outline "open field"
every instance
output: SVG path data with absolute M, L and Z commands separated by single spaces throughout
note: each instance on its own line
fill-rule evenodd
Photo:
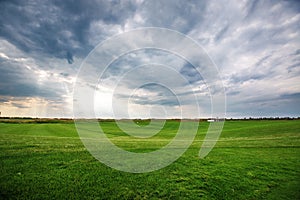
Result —
M 208 156 L 203 159 L 198 159 L 198 153 L 208 127 L 208 122 L 201 122 L 199 130 L 194 142 L 181 158 L 167 167 L 157 171 L 143 174 L 134 174 L 118 171 L 110 168 L 93 158 L 85 148 L 77 134 L 74 124 L 69 122 L 59 123 L 0 123 L 0 199 L 300 199 L 300 120 L 287 120 L 259 121 L 253 120 L 251 121 L 230 121 L 226 122 L 221 136 L 217 144 Z M 133 140 L 120 131 L 114 122 L 100 122 L 103 128 L 113 142 L 128 151 L 143 152 L 160 148 L 171 140 L 176 132 L 179 122 L 173 121 L 168 121 L 163 130 L 149 141 Z

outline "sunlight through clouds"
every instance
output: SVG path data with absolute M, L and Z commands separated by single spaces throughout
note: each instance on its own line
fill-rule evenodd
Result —
M 299 1 L 240 1 L 236 0 L 188 1 L 158 1 L 127 0 L 116 3 L 112 1 L 80 1 L 76 3 L 67 0 L 59 2 L 51 1 L 30 0 L 16 3 L 11 1 L 1 1 L 0 6 L 1 17 L 0 22 L 0 108 L 4 116 L 23 115 L 32 115 L 34 108 L 45 110 L 41 116 L 50 116 L 72 117 L 72 95 L 74 83 L 83 60 L 95 47 L 114 35 L 121 34 L 138 28 L 149 27 L 158 27 L 171 29 L 187 35 L 202 46 L 217 66 L 225 87 L 227 95 L 227 115 L 232 117 L 255 116 L 298 116 L 300 111 L 298 105 L 300 101 L 299 97 L 300 55 L 300 29 L 299 22 L 300 18 Z M 123 76 L 122 73 L 135 66 L 151 62 L 156 63 L 164 62 L 173 67 L 190 80 L 192 88 L 202 101 L 201 113 L 203 117 L 209 116 L 210 104 L 206 83 L 197 75 L 192 67 L 187 67 L 185 61 L 169 53 L 153 51 L 136 51 L 118 60 L 114 64 L 103 76 L 109 90 L 113 90 L 109 84 Z M 99 117 L 113 117 L 109 106 L 113 101 L 122 102 L 122 95 L 113 95 L 102 88 L 95 95 L 95 108 Z M 151 95 L 159 95 L 148 90 L 149 98 L 139 99 L 132 98 L 131 113 L 149 113 L 145 101 L 151 102 Z M 141 72 L 123 85 L 124 92 L 148 76 Z M 189 94 L 184 92 L 187 88 L 177 85 L 174 79 L 172 85 L 185 96 L 185 106 L 192 110 L 193 106 L 189 104 Z M 126 45 L 139 44 L 152 39 L 145 35 L 141 37 L 129 38 Z M 172 102 L 167 95 L 165 101 L 155 101 L 159 107 L 169 102 L 168 106 L 174 110 L 172 116 L 176 117 L 177 112 Z M 172 81 L 172 77 L 159 73 L 151 75 Z M 164 38 L 160 43 L 167 43 L 172 38 Z M 31 109 L 25 108 L 29 105 L 25 101 L 31 102 Z M 179 45 L 186 41 L 178 41 L 174 46 Z M 99 115 L 99 110 L 103 111 L 103 116 Z M 205 65 L 204 61 L 198 65 Z M 20 99 L 25 100 L 22 104 Z

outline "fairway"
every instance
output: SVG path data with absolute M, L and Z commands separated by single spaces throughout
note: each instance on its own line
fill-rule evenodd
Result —
M 198 154 L 209 123 L 201 122 L 196 138 L 188 150 L 176 161 L 163 169 L 143 174 L 137 174 L 122 172 L 108 167 L 97 160 L 86 150 L 78 136 L 74 123 L 66 121 L 51 123 L 0 123 L 0 199 L 300 199 L 300 120 L 251 120 L 249 121 L 226 121 L 221 135 L 214 149 L 203 159 L 199 159 Z M 134 138 L 123 133 L 113 121 L 100 122 L 102 128 L 113 143 L 128 151 L 137 152 L 148 152 L 157 150 L 168 144 L 176 134 L 180 121 L 170 120 L 165 123 L 164 129 L 151 138 Z M 141 120 L 140 125 L 147 122 Z

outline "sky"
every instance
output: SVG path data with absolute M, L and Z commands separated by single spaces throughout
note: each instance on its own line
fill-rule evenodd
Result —
M 212 108 L 212 95 L 203 74 L 199 73 L 191 63 L 174 53 L 159 49 L 141 49 L 121 55 L 113 61 L 102 75 L 91 72 L 82 79 L 78 76 L 91 51 L 111 37 L 146 27 L 157 27 L 173 30 L 187 36 L 202 47 L 217 68 L 226 94 L 226 117 L 270 117 L 283 116 L 300 117 L 300 1 L 221 0 L 199 1 L 167 0 L 97 1 L 93 0 L 89 1 L 58 0 L 46 1 L 32 0 L 24 1 L 0 1 L 0 108 L 1 116 L 38 117 L 74 117 L 73 103 L 77 100 L 73 95 L 76 83 L 88 85 L 88 77 L 98 78 L 98 83 L 90 86 L 94 93 L 93 102 L 86 98 L 86 104 L 93 103 L 95 117 L 110 118 L 171 118 L 182 117 L 187 118 L 210 117 Z M 79 113 L 76 117 L 89 117 Z M 142 40 L 144 36 L 130 39 Z M 170 38 L 164 37 L 165 42 Z

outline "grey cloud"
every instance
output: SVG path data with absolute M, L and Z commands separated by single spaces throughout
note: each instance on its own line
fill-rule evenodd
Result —
M 31 1 L 0 1 L 0 11 L 1 15 L 0 22 L 0 36 L 12 43 L 20 49 L 26 52 L 31 52 L 50 57 L 54 56 L 58 58 L 65 58 L 71 64 L 73 61 L 73 55 L 80 57 L 84 57 L 93 48 L 88 43 L 88 36 L 87 31 L 92 21 L 101 20 L 108 23 L 122 24 L 135 10 L 134 2 L 128 1 L 123 1 L 119 3 L 115 1 L 73 1 L 69 0 L 63 1 Z
M 295 51 L 295 55 L 299 55 L 300 53 L 300 49 L 298 49 Z
M 11 103 L 14 107 L 21 108 L 29 108 L 29 107 L 24 105 L 20 103 L 13 103 L 15 102 Z
M 114 96 L 118 99 L 122 99 L 127 101 L 129 100 L 134 103 L 140 105 L 152 105 L 169 106 L 190 105 L 192 101 L 194 104 L 197 97 L 198 99 L 198 103 L 201 103 L 202 105 L 206 105 L 210 103 L 210 97 L 207 90 L 201 90 L 195 91 L 189 90 L 191 89 L 187 87 L 179 88 L 166 88 L 160 84 L 150 83 L 152 84 L 147 84 L 138 89 L 143 89 L 147 95 L 139 95 L 139 93 L 127 94 L 120 92 L 115 93 Z
M 199 73 L 190 63 L 187 63 L 181 68 L 180 72 L 183 76 L 184 75 L 189 82 L 191 84 L 192 84 L 201 80 L 203 80 L 203 79 Z
M 292 7 L 296 7 L 295 3 L 290 1 L 249 1 L 244 5 L 244 9 L 246 13 L 244 19 L 242 18 L 243 14 L 239 16 L 242 19 L 230 19 L 230 31 L 234 33 L 237 29 L 240 30 L 239 35 L 236 35 L 234 40 L 231 45 L 239 49 L 240 53 L 246 54 L 250 52 L 254 52 L 263 51 L 267 49 L 276 49 L 280 47 L 278 46 L 284 45 L 288 42 L 294 41 L 297 39 L 287 37 L 287 35 L 299 32 L 300 27 L 297 22 L 289 23 L 285 23 L 294 16 L 298 13 Z M 278 6 L 276 11 L 272 11 L 271 8 Z M 240 31 L 244 29 L 245 27 L 244 31 Z
M 124 55 L 120 57 L 110 64 L 103 75 L 102 78 L 108 78 L 112 76 L 120 76 L 136 67 L 141 67 L 141 65 L 161 64 L 163 66 L 167 66 L 175 68 L 181 68 L 182 63 L 186 62 L 185 61 L 179 57 L 169 52 L 163 50 L 157 49 L 140 49 L 142 50 L 137 50 Z M 148 74 L 144 74 L 145 77 Z M 143 78 L 141 77 L 135 77 L 138 78 Z
M 140 105 L 152 105 L 171 106 L 176 106 L 180 105 L 177 99 L 176 100 L 176 96 L 168 94 L 168 92 L 164 93 L 165 92 L 159 92 L 155 97 L 151 96 L 152 97 L 147 96 L 143 96 L 131 95 L 132 96 L 121 94 L 117 94 L 116 97 L 122 99 L 129 99 L 134 103 Z
M 230 92 L 226 92 L 226 96 L 227 95 L 231 96 L 238 95 L 242 92 L 238 91 L 228 91 Z
M 157 0 L 153 0 L 151 1 L 145 1 L 141 7 L 140 12 L 145 21 L 144 25 L 149 26 L 154 26 L 168 28 L 176 30 L 185 33 L 187 33 L 193 29 L 195 25 L 202 21 L 203 15 L 206 9 L 206 1 L 193 1 L 167 0 L 163 1 Z
M 257 9 L 259 3 L 261 3 L 261 1 L 257 0 L 251 0 L 253 1 L 248 1 L 246 6 L 247 14 L 245 18 L 248 18 L 254 14 Z
M 9 102 L 9 100 L 10 98 L 6 96 L 0 96 L 0 103 L 4 103 Z
M 65 77 L 68 77 L 69 75 L 69 73 L 62 72 L 59 74 Z
M 155 100 L 151 99 L 135 99 L 134 102 L 140 105 L 154 105 L 171 106 L 176 106 L 181 105 L 178 102 L 178 101 L 170 99 L 171 98 L 167 98 L 165 99 L 153 99 Z
M 225 26 L 216 34 L 215 39 L 214 37 L 215 42 L 219 42 L 226 34 L 226 33 L 229 29 L 229 27 L 231 26 L 227 25 Z
M 57 88 L 55 84 L 52 83 L 47 85 L 40 85 L 37 80 L 37 78 L 32 71 L 28 70 L 18 63 L 10 63 L 5 61 L 0 62 L 0 96 L 24 97 L 40 97 L 55 98 L 59 98 L 63 91 L 59 87 Z
M 300 108 L 299 104 L 300 100 L 300 93 L 285 93 L 278 95 L 266 95 L 262 98 L 256 97 L 245 99 L 241 99 L 233 105 L 233 102 L 229 103 L 228 108 L 228 113 L 238 113 L 244 116 L 295 116 L 299 116 Z M 248 108 L 251 107 L 251 109 Z
M 208 94 L 208 90 L 199 90 L 195 91 L 188 91 L 176 94 L 179 96 L 183 96 L 198 95 L 202 95 L 203 97 L 203 95 L 207 96 Z
M 290 73 L 291 71 L 292 70 L 297 67 L 300 67 L 300 62 L 290 65 L 287 69 L 289 70 Z
M 280 96 L 280 98 L 285 99 L 295 99 L 299 100 L 299 104 L 300 102 L 300 92 L 296 93 L 294 93 L 282 94 Z
M 262 65 L 266 60 L 272 56 L 273 55 L 268 55 L 264 57 L 259 60 L 255 65 L 255 67 L 258 67 Z
M 265 78 L 270 75 L 262 74 L 254 73 L 252 74 L 247 74 L 239 75 L 235 74 L 231 76 L 230 81 L 235 84 L 241 83 L 252 80 L 261 80 Z
M 67 55 L 67 60 L 69 64 L 72 64 L 74 62 L 73 57 L 73 56 L 68 50 Z

